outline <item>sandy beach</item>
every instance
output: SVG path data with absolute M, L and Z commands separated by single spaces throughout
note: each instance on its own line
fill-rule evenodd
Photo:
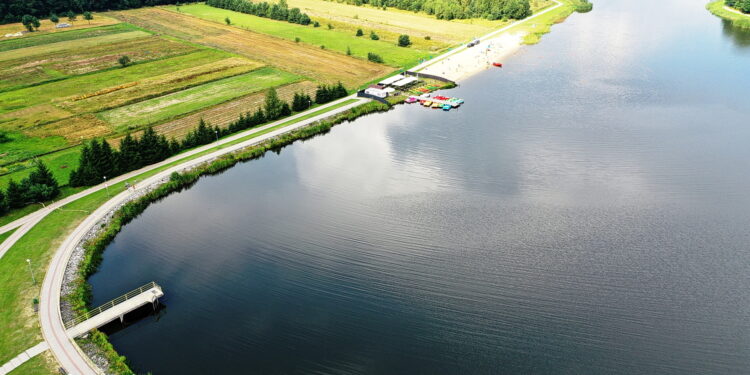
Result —
M 502 33 L 495 37 L 483 40 L 477 45 L 470 48 L 466 48 L 459 52 L 446 57 L 428 66 L 419 72 L 423 73 L 437 75 L 451 80 L 457 82 L 477 73 L 490 68 L 498 69 L 492 65 L 495 62 L 500 62 L 520 49 L 523 38 L 523 33 Z

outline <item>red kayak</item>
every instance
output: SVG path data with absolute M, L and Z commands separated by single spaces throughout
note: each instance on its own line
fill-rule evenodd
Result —
M 503 64 L 498 62 L 494 62 L 492 65 L 496 67 L 503 67 Z

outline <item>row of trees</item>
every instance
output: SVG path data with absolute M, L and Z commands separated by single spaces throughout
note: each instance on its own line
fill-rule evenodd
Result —
M 76 12 L 81 14 L 87 11 L 97 11 L 116 10 L 134 8 L 139 8 L 145 6 L 165 5 L 178 3 L 178 0 L 2 0 L 0 3 L 0 23 L 7 23 L 20 22 L 23 16 L 27 15 L 39 18 L 46 18 L 52 14 L 56 14 L 61 15 Z
M 205 4 L 215 7 L 239 12 L 276 20 L 286 21 L 292 23 L 304 25 L 308 25 L 312 22 L 308 15 L 301 12 L 299 8 L 295 8 L 289 9 L 286 0 L 280 0 L 279 3 L 273 4 L 266 2 L 255 3 L 244 0 L 207 0 Z
M 735 8 L 745 13 L 750 13 L 750 0 L 726 0 L 725 3 L 727 6 Z
M 531 15 L 530 0 L 344 0 L 345 2 L 356 5 L 369 4 L 376 7 L 390 7 L 417 12 L 422 11 L 434 15 L 440 19 L 451 19 L 484 18 L 492 20 L 503 19 L 522 19 Z
M 21 23 L 26 27 L 29 32 L 33 32 L 39 29 L 41 25 L 40 21 L 38 17 L 27 14 L 21 17 Z M 73 11 L 67 11 L 66 16 L 70 22 L 75 21 L 77 16 Z M 83 12 L 83 18 L 89 22 L 93 20 L 93 16 L 91 12 L 85 11 L 87 12 Z M 49 20 L 53 23 L 57 24 L 60 20 L 58 16 L 54 13 L 49 16 Z
M 74 187 L 94 185 L 104 182 L 105 178 L 110 178 L 166 159 L 184 150 L 213 142 L 224 136 L 260 125 L 307 109 L 312 105 L 312 99 L 309 95 L 302 93 L 295 94 L 291 105 L 279 98 L 275 89 L 271 88 L 266 95 L 264 105 L 255 112 L 242 114 L 226 127 L 212 126 L 201 119 L 197 127 L 188 133 L 182 141 L 174 139 L 169 140 L 163 135 L 159 135 L 149 126 L 138 139 L 129 134 L 121 140 L 119 150 L 113 149 L 106 140 L 92 140 L 84 145 L 80 156 L 79 167 L 70 174 L 70 185 Z M 322 85 L 316 90 L 315 102 L 321 104 L 349 95 L 343 85 L 340 83 L 332 86 Z
M 35 161 L 35 167 L 28 177 L 23 179 L 20 183 L 11 179 L 5 191 L 0 190 L 0 215 L 4 214 L 10 209 L 20 208 L 29 204 L 45 202 L 54 198 L 61 192 L 58 183 L 48 168 L 40 161 Z

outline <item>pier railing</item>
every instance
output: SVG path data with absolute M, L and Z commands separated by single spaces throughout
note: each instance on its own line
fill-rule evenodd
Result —
M 152 281 L 119 297 L 105 303 L 96 308 L 81 314 L 65 322 L 65 328 L 69 329 L 110 309 L 119 304 L 137 296 L 151 289 L 157 288 L 162 289 L 159 285 Z

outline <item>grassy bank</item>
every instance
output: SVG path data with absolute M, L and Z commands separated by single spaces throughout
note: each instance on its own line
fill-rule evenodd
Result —
M 42 340 L 41 332 L 37 316 L 33 313 L 31 301 L 39 295 L 40 287 L 52 255 L 62 241 L 87 215 L 109 199 L 107 192 L 102 190 L 77 200 L 56 211 L 52 212 L 20 239 L 0 260 L 0 284 L 2 288 L 0 295 L 0 303 L 4 308 L 0 310 L 0 349 L 0 363 L 4 363 Z M 175 161 L 159 168 L 133 177 L 125 181 L 131 184 L 149 177 L 175 165 L 230 146 L 304 120 L 300 118 L 282 123 L 278 125 L 233 141 Z M 318 115 L 352 103 L 352 99 L 314 112 Z M 109 190 L 112 195 L 124 191 L 124 182 L 110 185 Z M 26 259 L 30 259 L 35 276 L 38 281 L 36 285 L 32 283 Z M 11 234 L 5 233 L 0 239 L 4 239 Z
M 720 0 L 718 1 L 714 1 L 706 5 L 706 8 L 713 14 L 717 16 L 727 20 L 731 22 L 733 26 L 744 28 L 750 28 L 750 14 L 742 14 L 733 12 L 726 9 L 726 5 L 724 0 Z

